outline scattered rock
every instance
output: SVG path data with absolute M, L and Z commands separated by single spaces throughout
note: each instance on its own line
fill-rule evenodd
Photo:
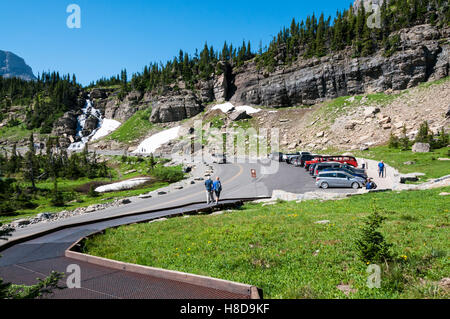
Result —
M 364 145 L 360 146 L 359 150 L 360 148 L 360 151 L 365 151 L 369 150 L 369 147 L 367 145 Z
M 342 284 L 341 284 L 336 287 L 336 288 L 343 292 L 344 294 L 348 296 L 350 293 L 354 293 L 358 291 L 357 290 L 352 288 L 350 285 Z
M 168 193 L 164 191 L 160 191 L 156 194 L 160 195 L 164 195 Z
M 14 224 L 18 226 L 28 225 L 31 222 L 27 219 L 20 219 L 13 221 L 13 225 Z
M 331 222 L 328 220 L 322 220 L 320 221 L 316 221 L 315 224 L 327 224 Z
M 402 163 L 405 165 L 413 165 L 417 163 L 413 161 L 408 161 L 406 162 Z
M 131 203 L 131 200 L 127 198 L 123 199 L 119 202 L 122 204 L 127 204 Z
M 318 132 L 316 135 L 316 137 L 320 138 L 323 137 L 324 137 L 325 133 L 324 131 L 320 131 L 322 132 Z
M 446 192 L 442 192 L 438 195 L 442 196 L 446 196 L 450 195 L 450 193 Z
M 158 219 L 157 219 L 149 221 L 149 223 L 159 222 L 167 220 L 167 218 L 160 218 Z
M 446 277 L 446 278 L 441 279 L 438 284 L 439 286 L 440 287 L 445 290 L 448 291 L 450 290 L 450 278 Z
M 144 199 L 150 198 L 153 196 L 149 193 L 145 194 L 142 194 L 138 196 L 139 198 Z
M 183 189 L 183 186 L 179 185 L 178 186 L 174 186 L 174 189 L 178 190 Z
M 377 113 L 381 111 L 380 110 L 378 107 L 366 107 L 364 111 L 364 116 L 367 117 L 371 117 Z
M 355 128 L 356 124 L 355 122 L 350 122 L 352 123 L 349 123 L 345 125 L 345 129 L 349 130 L 353 130 Z
M 134 173 L 137 171 L 134 169 L 130 170 L 129 170 L 125 172 L 124 171 L 124 175 L 128 175 L 129 174 Z
M 421 153 L 426 153 L 430 151 L 430 144 L 426 143 L 415 143 L 412 148 L 413 153 L 414 152 Z
M 236 111 L 229 115 L 230 120 L 233 121 L 237 121 L 251 118 L 251 116 L 247 114 L 248 113 L 244 110 L 240 110 L 242 111 Z
M 438 158 L 439 161 L 450 161 L 450 159 L 448 158 Z

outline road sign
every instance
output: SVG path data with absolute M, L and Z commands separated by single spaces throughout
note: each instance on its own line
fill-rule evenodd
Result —
M 256 178 L 256 170 L 255 169 L 251 169 L 251 176 L 252 178 Z

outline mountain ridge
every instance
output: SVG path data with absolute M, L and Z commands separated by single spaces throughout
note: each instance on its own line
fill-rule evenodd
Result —
M 25 63 L 25 60 L 12 52 L 0 50 L 0 76 L 7 78 L 11 78 L 15 77 L 23 79 L 28 81 L 33 80 L 37 80 L 33 72 L 31 67 Z

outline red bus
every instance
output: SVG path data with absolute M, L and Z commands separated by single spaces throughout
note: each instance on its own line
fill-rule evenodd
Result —
M 358 167 L 358 164 L 356 158 L 352 156 L 345 156 L 339 155 L 337 156 L 315 156 L 313 160 L 305 162 L 305 169 L 308 170 L 309 166 L 312 164 L 323 162 L 333 162 L 346 163 L 355 167 Z

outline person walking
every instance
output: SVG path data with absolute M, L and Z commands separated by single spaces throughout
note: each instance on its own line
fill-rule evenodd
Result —
M 379 177 L 380 177 L 384 178 L 385 176 L 385 165 L 383 161 L 382 161 L 378 163 L 378 169 Z
M 220 198 L 220 194 L 222 190 L 221 182 L 219 177 L 217 177 L 213 184 L 213 188 L 215 193 L 216 201 L 216 205 L 217 205 Z
M 213 188 L 213 182 L 210 176 L 205 182 L 206 197 L 206 201 L 208 205 L 214 201 Z

